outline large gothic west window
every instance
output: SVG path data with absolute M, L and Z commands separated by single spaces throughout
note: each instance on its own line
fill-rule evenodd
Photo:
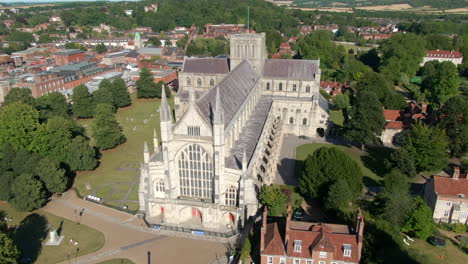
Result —
M 213 165 L 209 155 L 200 145 L 192 144 L 185 148 L 181 153 L 178 159 L 178 163 L 180 187 L 180 195 L 185 196 L 200 198 L 212 198 Z

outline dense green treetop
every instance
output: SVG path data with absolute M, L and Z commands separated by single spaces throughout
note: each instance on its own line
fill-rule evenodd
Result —
M 402 231 L 423 240 L 425 240 L 431 236 L 435 229 L 435 224 L 433 218 L 433 213 L 430 207 L 424 202 L 422 198 L 418 196 L 418 197 L 414 198 L 415 207 L 409 216 L 402 228 Z
M 29 105 L 20 102 L 16 102 L 0 108 L 0 147 L 7 143 L 11 145 L 16 150 L 24 148 L 29 149 L 35 137 L 40 125 L 39 122 L 39 112 Z
M 20 253 L 15 244 L 13 240 L 4 233 L 0 231 L 0 263 L 5 264 L 17 264 L 20 256 Z
M 439 117 L 439 121 L 438 125 L 446 130 L 449 141 L 449 149 L 452 157 L 460 157 L 464 156 L 467 152 L 468 148 L 468 100 L 462 96 L 456 96 L 449 99 L 443 106 L 440 111 Z
M 7 94 L 5 95 L 3 105 L 5 106 L 10 104 L 16 102 L 20 101 L 26 104 L 33 106 L 34 104 L 34 99 L 32 96 L 31 90 L 28 88 L 11 88 Z

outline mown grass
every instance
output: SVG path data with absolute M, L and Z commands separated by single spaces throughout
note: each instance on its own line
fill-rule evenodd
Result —
M 96 263 L 99 264 L 133 264 L 135 263 L 127 259 L 112 259 L 107 261 Z
M 31 263 L 44 264 L 58 263 L 84 255 L 94 252 L 102 248 L 105 242 L 104 236 L 101 232 L 82 224 L 79 225 L 74 222 L 51 214 L 41 210 L 37 210 L 33 212 L 19 212 L 14 209 L 6 202 L 0 202 L 0 210 L 12 221 L 7 221 L 8 226 L 17 226 L 19 229 L 15 232 L 14 236 L 22 253 L 22 259 L 30 258 Z M 64 236 L 62 243 L 58 246 L 44 246 L 48 239 L 50 224 L 57 230 L 58 234 Z M 77 248 L 69 243 L 70 239 L 77 240 L 79 244 Z
M 113 200 L 111 204 L 119 207 L 125 204 L 134 210 L 138 209 L 138 203 L 134 200 L 138 200 L 138 184 L 133 185 L 133 187 L 130 191 L 132 181 L 138 180 L 139 170 L 140 165 L 143 161 L 143 148 L 145 140 L 151 151 L 153 144 L 153 130 L 156 129 L 159 138 L 159 111 L 160 99 L 136 99 L 135 93 L 132 96 L 132 105 L 125 108 L 119 109 L 115 116 L 121 127 L 127 139 L 125 143 L 111 150 L 102 151 L 99 167 L 92 171 L 78 173 L 73 186 L 82 197 L 91 194 L 96 194 L 102 198 L 107 198 Z M 92 129 L 93 119 L 78 120 L 86 128 L 86 135 L 92 139 Z M 124 199 L 128 190 L 131 194 L 127 198 L 134 201 L 119 202 L 118 200 Z M 107 187 L 100 189 L 105 184 L 120 183 Z M 173 100 L 169 99 L 170 104 L 173 105 Z

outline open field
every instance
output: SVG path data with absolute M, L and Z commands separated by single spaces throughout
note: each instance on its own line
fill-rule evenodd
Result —
M 390 5 L 386 5 L 368 6 L 356 7 L 356 9 L 359 9 L 373 11 L 400 11 L 414 8 L 411 5 L 407 4 L 392 4 Z
M 344 124 L 344 116 L 342 111 L 340 110 L 330 110 L 330 121 L 331 121 L 335 124 L 339 126 L 343 126 Z
M 125 143 L 111 150 L 103 151 L 99 167 L 93 171 L 78 173 L 73 186 L 81 196 L 94 195 L 99 197 L 112 206 L 119 207 L 127 205 L 130 210 L 138 210 L 138 196 L 139 168 L 142 161 L 143 163 L 143 148 L 145 140 L 152 151 L 153 147 L 153 131 L 155 128 L 159 135 L 159 110 L 160 99 L 136 99 L 135 95 L 132 95 L 132 105 L 123 109 L 119 109 L 116 114 L 116 118 L 122 128 L 127 140 Z M 93 119 L 88 119 L 79 121 L 86 129 L 86 133 L 88 137 L 92 138 L 92 134 L 91 130 Z M 172 103 L 172 99 L 168 101 Z
M 449 239 L 447 239 L 447 244 L 446 248 L 436 247 L 425 241 L 417 239 L 413 239 L 416 240 L 409 245 L 411 246 L 405 246 L 407 252 L 409 256 L 410 256 L 420 263 L 429 264 L 459 264 L 468 263 L 468 254 L 466 254 L 459 248 Z
M 77 256 L 85 255 L 96 251 L 103 247 L 105 240 L 104 236 L 101 232 L 84 225 L 79 225 L 74 222 L 68 220 L 48 213 L 41 210 L 37 210 L 33 212 L 18 212 L 5 202 L 0 202 L 0 209 L 11 221 L 6 222 L 10 226 L 19 226 L 14 238 L 20 241 L 19 246 L 25 257 L 31 259 L 31 263 L 42 264 L 48 264 L 57 263 L 71 259 Z M 62 242 L 59 246 L 45 246 L 44 244 L 48 238 L 48 233 L 49 225 L 52 225 L 57 230 L 59 235 L 65 236 Z M 79 250 L 68 242 L 72 239 L 79 242 Z
M 304 160 L 317 149 L 321 147 L 334 147 L 343 151 L 351 158 L 358 163 L 364 176 L 364 184 L 370 186 L 381 185 L 382 177 L 378 175 L 382 175 L 386 172 L 383 165 L 383 161 L 389 153 L 389 150 L 385 148 L 368 149 L 363 151 L 358 148 L 351 146 L 324 144 L 315 143 L 311 144 L 306 144 L 299 146 L 296 150 L 296 175 L 299 175 L 302 170 Z
M 6 7 L 0 5 L 0 9 L 24 9 L 34 7 L 41 7 L 54 6 L 54 4 L 30 4 L 26 5 L 14 5 Z

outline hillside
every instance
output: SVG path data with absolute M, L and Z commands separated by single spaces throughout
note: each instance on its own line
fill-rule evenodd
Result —
M 294 5 L 301 7 L 358 7 L 381 6 L 385 6 L 399 4 L 409 4 L 412 8 L 427 7 L 431 7 L 437 9 L 446 9 L 463 8 L 468 7 L 468 1 L 464 0 L 363 0 L 356 1 L 358 0 L 313 0 L 315 1 L 307 0 L 294 0 Z

